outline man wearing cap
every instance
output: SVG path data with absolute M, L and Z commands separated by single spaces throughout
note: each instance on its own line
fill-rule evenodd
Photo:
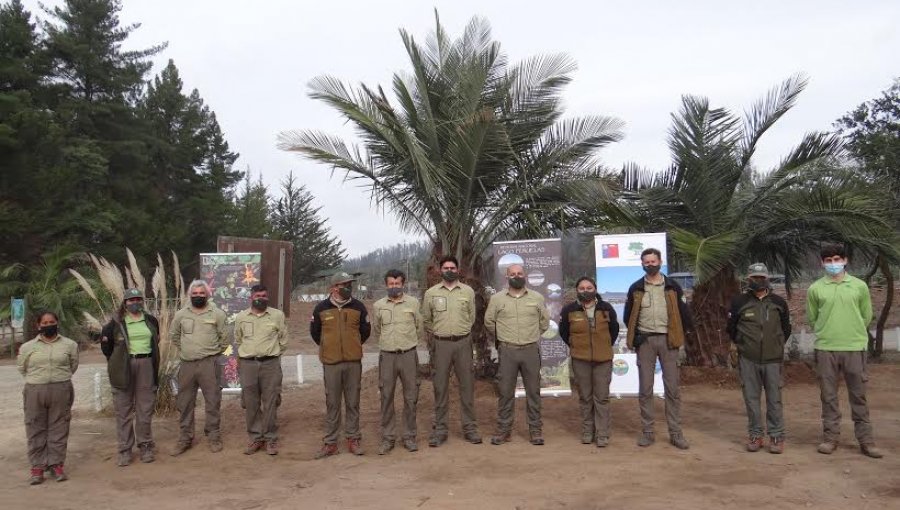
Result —
M 356 280 L 346 272 L 338 272 L 331 277 L 330 297 L 317 304 L 311 318 L 310 333 L 313 340 L 319 347 L 319 358 L 322 363 L 326 398 L 326 416 L 324 444 L 314 458 L 318 459 L 337 454 L 342 398 L 346 408 L 344 430 L 348 451 L 356 456 L 364 453 L 360 443 L 361 437 L 359 425 L 359 405 L 361 378 L 362 345 L 370 335 L 371 329 L 366 308 L 362 302 L 352 297 L 352 282 Z
M 227 348 L 226 314 L 209 301 L 210 291 L 208 284 L 202 280 L 195 280 L 189 285 L 190 305 L 176 312 L 171 324 L 170 338 L 172 343 L 178 350 L 180 365 L 177 376 L 179 392 L 176 398 L 176 404 L 180 414 L 180 435 L 172 455 L 177 456 L 192 448 L 194 435 L 194 414 L 198 387 L 203 393 L 206 418 L 204 428 L 210 450 L 215 454 L 223 449 L 220 430 L 220 416 L 221 388 L 219 384 L 217 358 Z
M 771 291 L 767 267 L 762 263 L 753 263 L 748 270 L 746 292 L 732 299 L 726 330 L 737 347 L 739 355 L 739 372 L 748 418 L 748 441 L 745 449 L 751 452 L 759 451 L 763 446 L 763 437 L 769 435 L 769 453 L 780 454 L 784 449 L 784 425 L 781 394 L 784 345 L 791 333 L 790 315 L 787 303 L 784 299 Z M 763 428 L 760 400 L 763 388 L 766 396 L 766 429 Z
M 267 455 L 278 454 L 277 408 L 280 404 L 282 379 L 281 357 L 287 348 L 287 329 L 283 312 L 269 306 L 267 288 L 260 284 L 251 287 L 251 307 L 236 314 L 234 325 L 235 343 L 238 349 L 242 404 L 244 410 L 249 441 L 244 453 L 248 455 L 255 453 L 265 447 Z
M 446 442 L 448 435 L 449 382 L 451 368 L 455 371 L 459 387 L 460 411 L 464 438 L 473 445 L 482 443 L 475 416 L 473 358 L 471 330 L 475 320 L 475 294 L 471 287 L 459 281 L 459 264 L 454 256 L 444 256 L 439 263 L 442 281 L 425 291 L 421 307 L 424 329 L 431 338 L 431 361 L 434 368 L 433 382 L 435 406 L 433 429 L 429 439 L 429 447 L 437 447 Z
M 530 442 L 534 445 L 543 445 L 541 413 L 540 376 L 541 361 L 539 343 L 541 334 L 549 328 L 549 315 L 543 295 L 525 287 L 526 275 L 523 265 L 513 264 L 506 269 L 508 287 L 491 297 L 485 315 L 484 323 L 487 331 L 493 334 L 499 345 L 500 358 L 498 374 L 499 388 L 497 431 L 491 440 L 492 444 L 499 445 L 509 441 L 514 419 L 515 390 L 517 378 L 521 374 L 526 395 L 527 420 L 530 434 Z
M 406 275 L 397 269 L 391 269 L 385 275 L 385 282 L 387 289 L 387 296 L 375 302 L 373 309 L 372 331 L 379 344 L 379 385 L 381 396 L 381 418 L 382 438 L 378 453 L 383 456 L 394 448 L 396 438 L 395 431 L 394 393 L 398 377 L 403 385 L 403 447 L 411 452 L 418 451 L 417 443 L 416 408 L 419 388 L 418 379 L 418 359 L 416 349 L 423 329 L 418 300 L 411 296 L 406 295 L 403 291 Z

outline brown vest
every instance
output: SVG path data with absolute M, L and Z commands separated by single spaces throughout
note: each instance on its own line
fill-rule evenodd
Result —
M 320 312 L 320 319 L 322 323 L 322 330 L 319 357 L 323 364 L 335 364 L 346 361 L 358 361 L 362 359 L 362 346 L 360 330 L 360 323 L 361 315 L 359 311 L 350 307 L 338 308 L 334 307 Z
M 609 313 L 598 308 L 594 312 L 595 327 L 591 328 L 586 312 L 582 310 L 574 310 L 568 314 L 570 353 L 572 358 L 585 361 L 600 362 L 610 361 L 613 357 L 612 344 L 609 329 Z

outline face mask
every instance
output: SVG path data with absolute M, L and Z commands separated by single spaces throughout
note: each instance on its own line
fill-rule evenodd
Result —
M 839 274 L 844 271 L 845 265 L 844 263 L 826 263 L 824 266 L 826 273 L 832 276 L 835 276 Z
M 49 326 L 44 326 L 39 329 L 40 333 L 46 338 L 52 338 L 56 336 L 58 332 L 58 325 L 47 325 Z
M 748 280 L 748 288 L 752 291 L 756 292 L 757 291 L 764 290 L 769 288 L 769 284 L 767 280 L 762 281 L 754 280 Z
M 397 298 L 401 296 L 403 292 L 403 288 L 398 288 L 394 287 L 396 288 L 389 288 L 387 289 L 387 293 L 388 297 L 393 299 Z
M 509 277 L 508 282 L 509 286 L 514 289 L 522 289 L 525 285 L 525 279 L 522 277 Z
M 590 302 L 595 298 L 596 294 L 595 292 L 580 291 L 576 293 L 578 301 L 583 302 Z
M 644 264 L 643 269 L 648 275 L 652 276 L 658 274 L 660 270 L 660 266 L 656 265 L 645 265 Z
M 446 281 L 451 282 L 456 281 L 459 277 L 459 275 L 457 271 L 443 271 L 442 274 L 442 278 Z
M 191 302 L 192 306 L 196 308 L 202 308 L 206 306 L 208 299 L 206 296 L 191 296 Z
M 339 287 L 338 292 L 342 300 L 347 300 L 351 298 L 352 294 L 352 288 L 350 287 Z
M 267 309 L 269 301 L 267 298 L 257 298 L 252 301 L 252 306 L 256 309 L 261 311 L 265 311 Z
M 128 303 L 130 304 L 126 304 L 126 309 L 131 313 L 135 314 L 140 313 L 143 309 L 143 304 L 141 303 Z

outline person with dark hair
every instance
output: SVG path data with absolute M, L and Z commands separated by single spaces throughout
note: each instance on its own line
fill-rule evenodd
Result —
M 570 348 L 571 366 L 577 387 L 582 418 L 582 444 L 591 444 L 595 442 L 597 447 L 605 447 L 609 445 L 610 426 L 609 391 L 612 375 L 613 345 L 618 338 L 619 326 L 616 313 L 612 305 L 602 299 L 592 278 L 582 276 L 576 283 L 576 301 L 565 306 L 560 313 L 559 332 L 562 339 Z
M 773 293 L 770 286 L 768 268 L 762 263 L 754 263 L 748 267 L 747 291 L 732 299 L 726 330 L 737 347 L 739 358 L 738 364 L 742 390 L 748 417 L 748 441 L 745 448 L 750 452 L 759 451 L 763 446 L 763 437 L 769 436 L 769 453 L 779 454 L 784 452 L 784 423 L 781 393 L 784 346 L 791 333 L 790 314 L 787 302 L 781 297 Z M 766 429 L 763 428 L 760 400 L 763 389 L 766 396 Z
M 277 409 L 280 404 L 283 375 L 281 365 L 281 357 L 287 348 L 288 332 L 283 311 L 270 307 L 267 289 L 261 285 L 251 287 L 251 307 L 236 314 L 234 322 L 234 336 L 238 351 L 242 406 L 245 411 L 246 426 L 249 440 L 244 453 L 250 456 L 265 447 L 267 455 L 278 455 L 278 440 Z
M 155 461 L 155 446 L 152 435 L 152 422 L 158 386 L 159 360 L 159 324 L 158 319 L 145 311 L 143 292 L 135 287 L 125 290 L 120 310 L 101 331 L 101 350 L 107 359 L 109 379 L 113 392 L 116 416 L 118 443 L 118 465 L 123 468 L 132 462 L 132 450 L 136 442 L 139 449 L 141 462 L 147 463 Z
M 423 331 L 422 320 L 417 299 L 402 292 L 406 277 L 402 271 L 391 269 L 385 275 L 384 279 L 387 289 L 387 296 L 375 302 L 373 306 L 372 333 L 379 343 L 379 385 L 381 397 L 381 420 L 382 438 L 378 453 L 383 456 L 393 449 L 396 441 L 395 426 L 394 397 L 397 379 L 402 382 L 404 403 L 403 414 L 403 447 L 411 452 L 418 451 L 417 443 L 416 408 L 419 392 L 417 347 Z
M 339 431 L 341 420 L 341 401 L 345 404 L 344 430 L 348 451 L 355 455 L 363 455 L 359 422 L 359 408 L 361 384 L 363 344 L 370 336 L 371 327 L 366 306 L 352 295 L 352 284 L 356 279 L 345 271 L 332 275 L 330 296 L 316 305 L 313 311 L 310 326 L 310 333 L 313 340 L 319 347 L 319 358 L 323 366 L 326 407 L 325 432 L 322 447 L 314 458 L 319 459 L 338 454 Z
M 45 311 L 39 314 L 37 319 L 38 335 L 20 347 L 16 362 L 18 370 L 25 380 L 23 398 L 28 455 L 31 466 L 30 485 L 43 483 L 45 470 L 50 471 L 58 483 L 68 479 L 64 469 L 74 393 L 71 378 L 79 366 L 78 343 L 59 334 L 59 321 L 56 313 Z
M 653 388 L 656 362 L 658 358 L 662 368 L 665 398 L 665 407 L 670 443 L 678 449 L 689 449 L 689 444 L 683 435 L 680 420 L 680 409 L 681 405 L 678 368 L 678 352 L 685 340 L 686 332 L 693 328 L 690 312 L 683 298 L 683 291 L 677 282 L 660 272 L 662 260 L 660 251 L 654 247 L 642 251 L 641 260 L 645 276 L 632 284 L 628 290 L 623 314 L 627 330 L 627 346 L 636 351 L 640 383 L 639 390 L 639 400 L 643 431 L 638 441 L 638 446 L 647 447 L 655 442 Z
M 856 439 L 863 454 L 873 458 L 883 458 L 883 452 L 876 447 L 866 398 L 868 327 L 873 318 L 871 299 L 868 287 L 865 282 L 847 273 L 846 268 L 848 261 L 846 249 L 841 245 L 826 245 L 820 250 L 821 262 L 826 274 L 811 285 L 807 292 L 807 312 L 808 322 L 813 325 L 816 338 L 814 345 L 822 408 L 823 438 L 817 449 L 819 453 L 830 454 L 834 452 L 839 442 L 841 415 L 838 394 L 839 378 L 843 377 L 846 385 Z
M 464 439 L 473 444 L 481 444 L 482 440 L 475 417 L 473 355 L 471 332 L 476 316 L 474 291 L 471 287 L 459 281 L 459 264 L 454 256 L 445 256 L 440 259 L 441 282 L 426 290 L 421 305 L 421 312 L 425 331 L 430 337 L 431 360 L 434 368 L 433 382 L 435 406 L 433 427 L 429 440 L 429 447 L 438 447 L 448 440 L 449 381 L 451 369 L 455 371 L 459 386 L 460 410 Z

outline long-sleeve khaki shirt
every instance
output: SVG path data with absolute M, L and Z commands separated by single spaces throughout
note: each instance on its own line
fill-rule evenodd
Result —
M 255 314 L 251 308 L 239 312 L 235 318 L 234 333 L 239 357 L 254 357 L 279 356 L 283 354 L 287 346 L 287 329 L 283 312 L 275 308 L 268 307 L 261 315 Z
M 170 333 L 171 342 L 179 349 L 179 356 L 182 361 L 193 361 L 222 353 L 227 347 L 226 317 L 225 312 L 210 303 L 205 309 L 198 313 L 191 307 L 186 307 L 178 311 L 173 318 Z
M 70 381 L 79 364 L 78 346 L 76 342 L 68 338 L 59 335 L 53 342 L 46 342 L 39 336 L 23 344 L 20 349 L 17 359 L 17 368 L 24 377 L 27 384 L 43 384 Z
M 421 306 L 421 312 L 425 331 L 436 336 L 463 336 L 469 334 L 475 321 L 475 294 L 471 287 L 462 283 L 457 283 L 451 290 L 442 282 L 430 288 L 425 292 Z
M 545 305 L 544 297 L 536 291 L 527 289 L 523 295 L 516 297 L 510 294 L 507 288 L 491 297 L 485 314 L 484 327 L 501 342 L 519 345 L 525 345 L 539 341 L 542 333 L 549 328 L 549 313 Z
M 419 301 L 414 297 L 404 294 L 399 301 L 393 301 L 386 297 L 375 302 L 373 306 L 373 334 L 378 340 L 380 349 L 384 351 L 394 351 L 411 349 L 417 346 L 423 331 L 423 321 L 419 309 Z

